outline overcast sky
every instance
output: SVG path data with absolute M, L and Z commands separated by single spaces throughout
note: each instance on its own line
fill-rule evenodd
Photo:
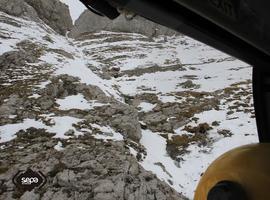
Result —
M 71 16 L 74 23 L 75 21 L 86 8 L 79 0 L 59 0 L 62 2 L 68 5 L 70 10 Z

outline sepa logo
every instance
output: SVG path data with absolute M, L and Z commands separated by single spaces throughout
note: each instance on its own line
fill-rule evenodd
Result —
M 25 170 L 27 171 L 19 171 L 13 178 L 13 183 L 19 188 L 29 191 L 33 190 L 35 188 L 40 188 L 45 185 L 46 181 L 46 177 L 44 176 L 42 172 L 38 171 L 39 172 L 36 172 L 30 169 Z
M 31 178 L 26 177 L 22 177 L 21 182 L 22 185 L 30 185 L 34 183 L 38 183 L 39 181 L 40 180 L 36 177 L 29 177 Z

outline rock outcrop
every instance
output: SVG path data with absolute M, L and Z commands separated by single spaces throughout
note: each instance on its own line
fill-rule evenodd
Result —
M 48 200 L 52 199 L 57 200 L 68 200 L 75 199 L 84 200 L 88 199 L 99 200 L 122 200 L 126 199 L 131 200 L 183 200 L 185 198 L 167 185 L 150 172 L 144 170 L 130 153 L 126 144 L 122 142 L 106 142 L 98 141 L 90 136 L 85 135 L 79 138 L 66 141 L 60 141 L 51 137 L 54 135 L 44 132 L 44 130 L 32 128 L 18 133 L 18 137 L 14 142 L 14 144 L 1 150 L 0 160 L 7 161 L 4 163 L 1 162 L 0 173 L 0 195 L 1 199 L 23 199 Z M 18 169 L 25 170 L 30 167 L 35 171 L 42 171 L 47 178 L 47 182 L 42 189 L 29 192 L 20 191 L 11 181 Z M 59 151 L 54 148 L 57 143 L 62 144 L 63 148 Z
M 18 17 L 27 17 L 32 19 L 33 20 L 37 20 L 38 16 L 36 11 L 29 5 L 23 0 L 1 0 L 0 3 L 0 9 L 1 11 L 6 13 L 10 15 L 12 15 Z
M 63 35 L 72 28 L 73 24 L 72 25 L 72 20 L 69 11 L 68 6 L 64 4 L 57 0 L 49 0 L 51 1 L 43 0 L 0 0 L 0 11 L 4 12 L 10 15 L 27 18 L 34 21 L 38 21 L 42 20 L 44 22 L 54 30 L 59 33 Z
M 132 21 L 128 21 L 124 15 L 119 16 L 117 19 L 113 20 L 107 19 L 109 18 L 99 16 L 87 10 L 86 10 L 75 23 L 75 25 L 70 34 L 71 37 L 76 37 L 80 36 L 80 34 L 87 32 L 97 32 L 103 30 L 110 31 L 123 32 L 127 32 L 140 33 L 147 36 L 151 37 L 161 35 L 173 35 L 177 34 L 176 32 L 163 26 L 159 25 L 155 23 L 138 16 L 134 17 Z

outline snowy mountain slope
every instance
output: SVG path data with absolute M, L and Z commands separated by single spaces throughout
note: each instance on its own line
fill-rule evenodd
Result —
M 146 147 L 147 155 L 142 165 L 145 169 L 153 171 L 175 189 L 192 199 L 193 193 L 201 174 L 213 160 L 223 153 L 237 146 L 257 142 L 256 128 L 254 118 L 251 90 L 251 69 L 248 65 L 229 56 L 186 37 L 157 38 L 152 41 L 140 35 L 127 34 L 123 37 L 118 33 L 108 34 L 104 33 L 88 35 L 89 39 L 85 37 L 81 45 L 85 48 L 84 52 L 93 60 L 102 62 L 96 70 L 98 75 L 104 73 L 109 63 L 111 70 L 107 75 L 116 81 L 116 86 L 122 94 L 126 95 L 126 102 L 138 107 L 140 119 L 145 126 L 150 129 L 142 130 L 142 136 L 141 143 Z M 197 139 L 195 138 L 202 133 L 192 133 L 182 130 L 189 126 L 195 127 L 207 122 L 211 127 L 206 132 L 204 137 Z M 175 138 L 174 151 L 179 151 L 179 155 L 172 158 L 168 154 L 169 142 L 167 138 Z M 181 148 L 184 148 L 185 153 L 181 154 Z M 102 34 L 102 39 L 96 39 Z M 177 145 L 177 135 L 180 141 Z
M 98 63 L 86 58 L 82 49 L 77 46 L 74 41 L 59 35 L 45 25 L 24 20 L 0 13 L 1 22 L 0 48 L 1 46 L 0 65 L 1 70 L 0 79 L 0 163 L 0 199 L 7 199 L 90 199 L 144 199 L 186 199 L 176 192 L 150 172 L 145 171 L 127 149 L 130 143 L 138 150 L 143 151 L 143 147 L 133 142 L 142 138 L 136 110 L 128 105 L 122 103 L 123 97 L 113 86 L 114 81 L 103 79 L 89 69 L 89 65 L 97 65 Z M 15 187 L 11 181 L 18 170 L 24 170 L 30 167 L 43 172 L 47 178 L 47 184 L 40 191 L 25 192 Z
M 162 37 L 151 40 L 141 35 L 102 32 L 82 37 L 79 46 L 83 47 L 88 58 L 101 64 L 92 68 L 96 73 L 108 79 L 116 81 L 115 86 L 125 97 L 125 102 L 138 107 L 140 122 L 150 129 L 142 130 L 141 144 L 146 148 L 147 155 L 141 164 L 146 169 L 152 171 L 178 191 L 192 199 L 193 193 L 201 174 L 215 158 L 232 148 L 245 144 L 257 142 L 251 91 L 251 69 L 248 65 L 229 56 L 204 45 L 187 37 Z M 172 158 L 168 155 L 169 141 L 166 137 L 171 138 L 188 135 L 190 141 L 183 141 L 190 144 L 183 144 L 175 147 L 180 149 L 187 145 L 184 155 L 180 155 Z M 190 125 L 195 127 L 204 123 L 210 124 L 212 130 L 207 131 L 206 139 L 192 140 L 192 133 L 182 130 Z M 205 102 L 193 111 L 189 111 L 197 105 L 197 95 L 203 96 L 204 100 L 200 97 L 200 101 Z M 178 115 L 185 115 L 196 120 L 184 119 Z M 175 108 L 180 109 L 175 113 L 169 109 Z M 164 122 L 176 118 L 171 124 Z M 201 146 L 201 142 L 208 143 Z M 184 108 L 190 110 L 180 111 Z M 212 123 L 218 125 L 212 127 Z M 155 127 L 162 125 L 159 129 Z
M 124 146 L 133 154 L 144 169 L 150 171 L 177 191 L 192 199 L 194 190 L 201 174 L 213 160 L 226 151 L 237 146 L 257 141 L 251 90 L 251 69 L 248 65 L 222 53 L 184 36 L 170 37 L 162 37 L 151 39 L 139 34 L 102 32 L 82 35 L 77 41 L 59 35 L 46 25 L 20 19 L 0 13 L 0 77 L 0 147 L 3 151 L 3 157 L 7 157 L 12 146 L 27 150 L 27 145 L 15 146 L 24 142 L 21 138 L 34 136 L 37 128 L 41 134 L 53 133 L 47 142 L 57 150 L 69 152 L 69 143 L 77 144 L 76 139 L 81 143 L 85 140 L 105 141 L 101 145 Z M 174 199 L 182 199 L 179 194 Z M 165 196 L 164 199 L 173 199 Z

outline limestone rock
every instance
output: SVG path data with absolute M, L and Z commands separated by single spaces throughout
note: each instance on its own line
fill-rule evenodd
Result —
M 40 195 L 35 193 L 32 191 L 30 192 L 26 192 L 22 195 L 24 196 L 21 196 L 20 200 L 31 200 L 29 199 L 34 200 L 39 200 L 40 199 Z
M 43 0 L 0 0 L 0 10 L 10 15 L 13 15 L 17 17 L 23 17 L 37 22 L 42 21 L 44 22 L 54 30 L 59 33 L 63 35 L 72 28 L 73 24 L 72 25 L 72 20 L 69 11 L 68 6 L 64 4 L 58 0 L 49 0 L 51 1 Z
M 51 1 L 43 0 L 24 0 L 35 9 L 40 19 L 43 21 L 57 32 L 63 35 L 68 31 L 71 30 L 72 26 L 73 26 L 71 17 L 69 11 L 68 6 L 58 0 L 49 0 Z
M 0 174 L 1 197 L 8 199 L 12 196 L 16 199 L 22 199 L 45 200 L 54 199 L 59 200 L 68 199 L 121 200 L 127 199 L 140 200 L 153 200 L 157 199 L 166 200 L 185 200 L 187 199 L 171 188 L 164 182 L 157 179 L 157 177 L 150 172 L 144 170 L 133 156 L 129 152 L 126 147 L 125 142 L 112 142 L 106 143 L 87 136 L 83 136 L 63 142 L 66 147 L 60 152 L 54 149 L 53 146 L 49 147 L 45 143 L 50 142 L 56 144 L 58 140 L 54 138 L 36 134 L 34 137 L 24 140 L 17 138 L 15 142 L 18 146 L 11 146 L 1 151 L 1 158 L 5 163 Z M 18 169 L 23 170 L 29 167 L 35 171 L 40 171 L 44 173 L 47 179 L 47 182 L 42 189 L 30 192 L 21 192 L 17 190 L 11 180 Z M 32 155 L 35 151 L 37 156 L 30 157 L 27 163 L 20 162 L 25 155 Z M 5 166 L 9 169 L 3 172 Z M 43 138 L 43 142 L 37 139 Z M 28 147 L 26 148 L 18 148 L 20 147 Z
M 165 27 L 145 19 L 141 17 L 137 16 L 131 21 L 127 21 L 124 15 L 119 16 L 117 19 L 113 20 L 107 19 L 109 18 L 99 16 L 87 10 L 79 17 L 79 18 L 75 23 L 75 27 L 71 30 L 70 35 L 72 37 L 77 37 L 81 34 L 87 32 L 97 32 L 101 30 L 121 32 L 129 32 L 140 33 L 147 36 L 151 37 L 161 35 L 173 35 L 177 34 L 176 32 Z
M 30 19 L 35 21 L 38 20 L 38 15 L 34 8 L 28 4 L 23 0 L 0 0 L 0 9 L 1 11 L 13 16 L 20 17 L 27 17 Z

